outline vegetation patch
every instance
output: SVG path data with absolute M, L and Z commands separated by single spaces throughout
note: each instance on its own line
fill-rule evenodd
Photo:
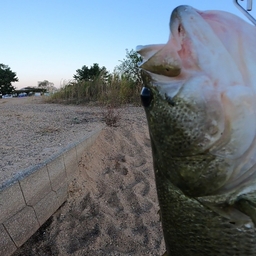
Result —
M 103 120 L 106 124 L 108 126 L 115 127 L 119 126 L 120 118 L 121 120 L 121 110 L 114 107 L 110 105 L 108 106 L 102 111 L 103 115 Z
M 140 93 L 142 86 L 142 80 L 139 67 L 139 64 L 142 60 L 140 56 L 133 50 L 130 51 L 126 50 L 126 58 L 121 61 L 120 65 L 116 67 L 113 73 L 109 73 L 104 66 L 100 67 L 96 62 L 90 68 L 84 65 L 81 69 L 76 70 L 76 74 L 73 76 L 74 80 L 65 84 L 55 93 L 46 99 L 50 103 L 80 104 L 91 103 L 104 105 L 113 108 L 125 104 L 131 104 L 140 105 Z
M 18 78 L 14 72 L 6 65 L 0 63 L 0 97 L 21 97 L 33 95 L 47 95 L 44 100 L 49 103 L 82 104 L 88 103 L 99 104 L 106 106 L 111 106 L 112 109 L 123 104 L 129 104 L 140 105 L 140 93 L 142 86 L 142 80 L 139 67 L 139 63 L 143 60 L 135 50 L 126 51 L 126 56 L 114 70 L 111 74 L 105 67 L 101 67 L 95 62 L 90 68 L 85 65 L 81 68 L 76 70 L 76 72 L 73 76 L 74 80 L 64 83 L 60 89 L 54 88 L 54 84 L 46 80 L 38 82 L 38 87 L 27 87 L 17 90 L 12 86 L 12 82 L 18 81 Z M 107 113 L 113 111 L 108 108 Z

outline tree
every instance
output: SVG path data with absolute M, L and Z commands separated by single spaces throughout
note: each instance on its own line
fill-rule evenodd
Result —
M 13 91 L 14 93 L 15 87 L 10 83 L 14 82 L 18 82 L 18 78 L 16 75 L 16 73 L 11 70 L 7 65 L 1 64 L 0 65 L 0 93 L 4 94 L 3 95 L 7 94 L 11 94 Z
M 40 81 L 39 80 L 38 85 L 39 88 L 48 89 L 46 88 L 52 85 L 55 85 L 47 80 L 43 80 L 45 81 Z
M 57 90 L 57 89 L 58 88 L 54 87 L 54 83 L 47 81 L 49 80 L 46 80 L 38 82 L 38 87 L 44 89 L 46 90 L 44 91 L 47 91 L 51 93 Z
M 75 80 L 80 81 L 92 81 L 100 76 L 107 76 L 107 72 L 108 73 L 105 67 L 99 67 L 99 64 L 95 63 L 94 62 L 93 67 L 92 65 L 89 69 L 85 64 L 81 69 L 77 69 L 76 72 L 77 73 L 73 76 Z
M 142 62 L 142 57 L 134 50 L 133 49 L 129 51 L 130 50 L 126 49 L 126 58 L 121 61 L 120 60 L 121 64 L 116 67 L 115 70 L 123 76 L 132 81 L 138 83 L 142 83 L 142 80 L 139 67 L 139 63 Z

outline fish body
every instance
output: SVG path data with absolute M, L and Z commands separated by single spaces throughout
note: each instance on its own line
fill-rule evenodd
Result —
M 189 6 L 178 6 L 172 13 L 170 21 L 170 37 L 167 44 L 140 46 L 136 50 L 144 57 L 141 66 L 143 71 L 144 87 L 142 91 L 142 97 L 147 117 L 151 142 L 157 191 L 167 255 L 209 255 L 256 255 L 256 112 L 256 46 L 256 28 L 234 15 L 226 12 L 218 11 L 201 12 Z

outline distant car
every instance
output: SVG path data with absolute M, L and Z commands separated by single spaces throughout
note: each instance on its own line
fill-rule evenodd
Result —
M 25 93 L 21 93 L 17 96 L 20 97 L 26 97 L 27 95 L 27 93 L 23 92 Z
M 10 94 L 5 94 L 7 95 L 3 95 L 2 98 L 12 98 L 14 97 Z

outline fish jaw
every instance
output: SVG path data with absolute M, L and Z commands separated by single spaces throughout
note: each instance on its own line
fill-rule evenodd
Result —
M 223 112 L 220 105 L 214 103 L 215 98 L 212 99 L 213 108 L 206 108 L 206 102 L 204 98 L 200 98 L 200 100 L 192 102 L 190 98 L 197 97 L 199 81 L 203 83 L 201 89 L 206 81 L 201 78 L 195 78 L 195 81 L 190 81 L 189 96 L 185 87 L 176 96 L 170 99 L 160 94 L 154 82 L 150 81 L 150 76 L 147 80 L 144 76 L 144 85 L 150 90 L 152 99 L 150 104 L 145 109 L 149 127 L 149 131 L 151 139 L 156 176 L 163 176 L 179 188 L 188 195 L 193 196 L 199 196 L 213 194 L 219 189 L 224 186 L 232 173 L 232 163 L 223 159 L 218 158 L 213 155 L 207 154 L 209 150 L 209 145 L 211 145 L 221 137 L 225 126 L 225 120 L 219 120 L 224 117 L 217 114 Z M 207 110 L 211 111 L 211 115 L 208 115 Z M 194 88 L 191 87 L 193 82 Z
M 169 176 L 173 183 L 190 195 L 205 195 L 222 193 L 224 191 L 235 189 L 242 184 L 236 181 L 243 176 L 247 180 L 248 164 L 240 165 L 249 158 L 251 166 L 256 165 L 256 153 L 254 147 L 256 128 L 256 108 L 254 88 L 245 84 L 236 61 L 232 60 L 233 55 L 227 49 L 220 35 L 216 33 L 217 29 L 210 25 L 210 19 L 211 15 L 207 14 L 207 19 L 202 13 L 188 6 L 179 6 L 172 12 L 170 23 L 171 37 L 165 45 L 153 45 L 140 47 L 139 51 L 142 55 L 144 61 L 142 67 L 150 78 L 143 84 L 152 91 L 151 105 L 145 108 L 148 120 L 151 139 L 158 154 L 160 159 L 163 154 L 167 158 L 185 157 L 190 158 L 197 156 L 203 157 L 209 155 L 216 158 L 211 164 L 216 167 L 197 173 L 193 168 L 185 173 L 180 169 L 174 174 Z M 173 60 L 167 63 L 180 71 L 166 75 L 166 59 Z M 168 128 L 162 129 L 161 125 L 168 122 L 172 125 Z M 187 147 L 177 148 L 182 144 Z M 159 69 L 155 72 L 157 64 Z M 155 69 L 150 69 L 151 64 Z M 204 183 L 209 185 L 205 188 Z M 194 174 L 195 179 L 191 179 Z M 165 110 L 166 115 L 162 114 Z M 161 62 L 164 57 L 165 61 Z
M 181 49 L 178 53 L 183 61 L 182 67 L 192 70 L 196 66 L 204 73 L 223 87 L 233 84 L 242 84 L 242 77 L 230 54 L 225 47 L 219 37 L 209 24 L 207 19 L 201 15 L 199 11 L 189 6 L 178 6 L 172 13 L 170 21 L 170 28 L 171 34 L 170 38 L 174 37 L 177 43 L 181 45 Z M 233 73 L 232 78 L 226 75 L 228 74 Z M 225 66 L 219 64 L 221 63 L 226 63 Z
M 173 11 L 171 18 L 171 35 L 169 41 L 164 45 L 159 45 L 152 51 L 151 46 L 145 46 L 141 52 L 144 61 L 142 67 L 143 81 L 145 88 L 141 91 L 149 128 L 152 150 L 156 184 L 167 255 L 255 255 L 256 247 L 256 196 L 256 112 L 255 87 L 256 75 L 255 68 L 256 52 L 253 46 L 255 41 L 256 29 L 239 22 L 235 16 L 222 14 L 224 12 L 200 12 L 188 6 L 180 6 Z M 167 64 L 180 69 L 179 73 L 172 72 L 167 75 L 165 68 Z M 229 29 L 228 39 L 225 38 L 225 29 Z M 248 33 L 249 43 L 242 38 Z M 151 69 L 150 65 L 156 66 Z M 161 61 L 164 56 L 165 60 Z
M 140 68 L 147 70 L 155 74 L 163 75 L 169 77 L 174 77 L 179 75 L 181 71 L 181 62 L 177 52 L 176 52 L 172 50 L 170 52 L 171 47 L 167 44 L 167 45 L 160 44 L 162 45 L 156 45 L 140 46 L 136 48 L 137 52 L 143 56 L 143 61 L 140 65 Z M 167 43 L 171 44 L 171 41 Z
M 142 68 L 151 72 L 152 73 L 172 77 L 180 76 L 186 79 L 198 72 L 202 72 L 211 78 L 215 83 L 224 87 L 233 84 L 233 85 L 242 83 L 242 77 L 230 54 L 225 47 L 218 36 L 213 30 L 206 19 L 200 14 L 200 12 L 189 6 L 178 6 L 172 13 L 170 20 L 170 36 L 168 42 L 164 45 L 157 45 L 152 52 L 152 45 L 144 46 L 142 51 L 137 51 L 143 56 Z M 147 50 L 151 52 L 150 59 L 145 53 Z M 232 79 L 225 74 L 233 74 Z M 220 65 L 220 63 L 226 63 L 226 66 Z

